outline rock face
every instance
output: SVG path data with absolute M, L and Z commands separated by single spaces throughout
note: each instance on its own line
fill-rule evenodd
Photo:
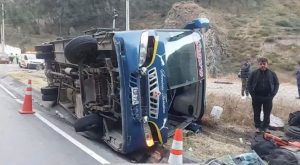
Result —
M 174 4 L 168 14 L 164 24 L 164 28 L 182 28 L 182 26 L 196 18 L 203 17 L 207 17 L 205 18 L 211 19 L 209 15 L 207 14 L 206 10 L 193 2 L 179 2 Z M 212 77 L 216 77 L 219 72 L 220 72 L 221 68 L 221 57 L 225 55 L 224 47 L 225 47 L 218 35 L 218 32 L 215 26 L 211 24 L 212 28 L 209 31 L 204 34 L 205 36 L 205 40 L 207 56 L 207 68 L 208 72 Z
M 207 53 L 207 70 L 210 75 L 214 78 L 220 73 L 222 68 L 221 61 L 222 57 L 226 56 L 227 52 L 226 54 L 225 48 L 226 46 L 224 42 L 222 41 L 221 40 L 214 27 L 212 27 L 212 29 L 205 33 L 206 55 Z
M 207 17 L 207 14 L 203 8 L 193 2 L 179 2 L 174 4 L 168 13 L 168 14 L 164 24 L 164 28 L 180 28 L 186 24 L 188 22 L 189 22 L 194 19 L 200 17 Z

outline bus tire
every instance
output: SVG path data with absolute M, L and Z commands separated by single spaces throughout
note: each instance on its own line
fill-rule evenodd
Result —
M 58 93 L 58 87 L 56 86 L 45 86 L 47 87 L 42 87 L 41 89 L 41 93 L 44 95 L 57 95 Z
M 69 41 L 65 47 L 64 51 L 66 59 L 70 62 L 74 64 L 78 64 L 82 62 L 85 63 L 89 61 L 95 61 L 97 53 L 97 40 L 91 36 L 86 35 L 84 36 L 80 36 Z
M 42 101 L 56 101 L 58 96 L 56 95 L 42 95 Z
M 75 123 L 74 126 L 75 131 L 78 132 L 82 132 L 97 128 L 102 129 L 102 117 L 97 114 L 95 114 L 93 113 L 78 119 Z

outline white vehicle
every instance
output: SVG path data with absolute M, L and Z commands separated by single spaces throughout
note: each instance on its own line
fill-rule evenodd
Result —
M 8 54 L 4 53 L 0 53 L 0 64 L 9 64 L 9 58 Z
M 38 59 L 36 58 L 36 54 L 34 53 L 29 53 L 25 54 L 21 54 L 20 56 L 19 63 L 20 68 L 35 69 L 43 69 L 44 67 L 44 60 L 42 59 Z

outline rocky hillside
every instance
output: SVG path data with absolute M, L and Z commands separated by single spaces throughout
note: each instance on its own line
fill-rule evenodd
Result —
M 6 0 L 4 3 L 6 15 L 5 19 L 6 25 L 6 38 L 8 43 L 15 45 L 28 50 L 34 45 L 44 40 L 50 40 L 57 37 L 75 36 L 81 34 L 85 30 L 97 27 L 111 28 L 114 12 L 116 9 L 119 15 L 115 25 L 121 30 L 125 30 L 125 0 L 103 0 L 99 1 L 95 0 L 87 0 L 83 1 L 79 0 Z M 144 22 L 146 17 L 150 14 L 157 15 L 161 17 L 166 17 L 163 13 L 167 13 L 170 7 L 177 0 L 170 0 L 162 2 L 158 0 L 152 0 L 150 1 L 146 0 L 132 1 L 130 3 L 132 24 L 132 28 L 141 27 L 137 24 Z M 159 24 L 155 18 L 146 20 L 148 21 Z M 140 22 L 135 24 L 135 21 Z
M 228 57 L 222 61 L 227 64 L 233 61 L 241 61 L 247 57 L 253 59 L 258 56 L 267 56 L 271 61 L 272 67 L 284 71 L 293 71 L 297 60 L 300 60 L 300 45 L 299 41 L 300 29 L 300 1 L 294 0 L 283 1 L 277 0 L 251 1 L 249 0 L 246 2 L 253 2 L 244 4 L 239 8 L 231 8 L 223 10 L 224 6 L 222 7 L 215 6 L 210 12 L 214 12 L 211 15 L 215 21 L 215 25 L 218 27 L 225 37 L 228 48 Z M 240 64 L 236 62 L 236 66 L 227 67 L 223 69 L 231 69 L 238 66 Z
M 183 2 L 174 4 L 166 18 L 165 25 L 170 26 L 179 26 L 190 19 L 201 16 L 206 16 L 211 20 L 213 29 L 213 38 L 209 37 L 210 41 L 207 48 L 209 54 L 208 58 L 213 66 L 210 66 L 211 71 L 215 71 L 219 73 L 236 72 L 242 61 L 250 58 L 255 65 L 255 59 L 259 56 L 265 56 L 269 58 L 272 67 L 281 72 L 289 72 L 289 74 L 293 74 L 297 61 L 300 60 L 300 14 L 300 1 L 294 0 L 283 1 L 275 0 L 265 0 L 261 1 L 249 0 L 232 0 L 225 3 L 221 0 L 217 0 L 205 1 L 200 0 L 193 2 Z
M 198 0 L 183 2 L 179 2 L 179 0 L 168 0 L 164 1 L 154 0 L 149 1 L 145 0 L 135 1 L 131 0 L 131 29 L 173 27 L 178 28 L 194 18 L 202 16 L 208 17 L 211 21 L 212 25 L 212 30 L 208 35 L 208 47 L 210 63 L 209 62 L 211 72 L 220 74 L 224 73 L 237 71 L 241 61 L 250 58 L 254 63 L 257 56 L 265 56 L 269 58 L 273 67 L 280 71 L 292 74 L 297 60 L 300 60 L 300 0 L 285 0 L 287 1 L 276 0 Z M 117 21 L 117 26 L 122 30 L 124 29 L 125 15 L 125 0 L 105 0 L 101 1 L 89 0 L 85 1 L 73 0 L 68 0 L 64 1 L 60 0 L 21 0 L 23 1 L 10 0 L 5 3 L 7 14 L 7 37 L 8 43 L 29 49 L 34 45 L 45 40 L 50 40 L 59 36 L 78 35 L 85 29 L 93 27 L 111 27 L 112 22 L 111 18 L 113 13 L 113 8 L 117 9 L 119 13 L 119 17 Z

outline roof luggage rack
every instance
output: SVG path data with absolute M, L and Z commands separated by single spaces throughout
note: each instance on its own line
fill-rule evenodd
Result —
M 109 28 L 91 28 L 91 29 L 84 31 L 85 36 L 86 35 L 90 35 L 88 34 L 92 35 L 96 35 L 94 36 L 99 35 L 109 32 L 111 32 L 117 29 Z

